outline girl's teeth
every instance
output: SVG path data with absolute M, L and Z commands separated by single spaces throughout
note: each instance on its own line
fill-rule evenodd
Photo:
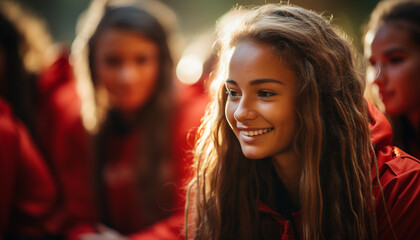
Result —
M 272 130 L 274 128 L 266 128 L 268 129 L 263 129 L 251 131 L 242 131 L 243 134 L 247 136 L 255 136 L 263 134 L 268 132 Z

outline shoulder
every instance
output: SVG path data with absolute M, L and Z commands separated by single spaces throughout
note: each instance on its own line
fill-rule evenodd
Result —
M 414 157 L 406 153 L 397 147 L 393 147 L 392 159 L 386 161 L 380 170 L 380 175 L 381 183 L 384 185 L 390 184 L 391 182 L 407 180 L 411 182 L 412 181 L 420 178 L 420 161 Z M 420 185 L 416 184 L 418 187 L 420 190 Z
M 382 165 L 378 172 L 381 186 L 374 179 L 373 190 L 376 201 L 376 211 L 378 223 L 378 228 L 380 239 L 392 239 L 393 231 L 399 239 L 412 239 L 420 233 L 420 221 L 417 220 L 420 215 L 420 184 L 420 161 L 412 156 L 404 152 L 398 148 L 394 147 L 391 158 Z
M 382 163 L 381 162 L 384 159 L 378 159 L 379 164 L 380 163 L 380 167 L 378 171 L 380 182 L 383 189 L 384 193 L 388 194 L 390 199 L 401 199 L 402 197 L 407 195 L 419 198 L 420 194 L 420 184 L 418 184 L 420 181 L 420 161 L 414 157 L 406 153 L 400 149 L 396 147 L 392 147 L 392 152 L 387 157 L 388 159 Z M 380 191 L 375 180 L 374 182 L 373 188 L 374 192 L 378 193 Z M 406 190 L 410 189 L 410 191 Z

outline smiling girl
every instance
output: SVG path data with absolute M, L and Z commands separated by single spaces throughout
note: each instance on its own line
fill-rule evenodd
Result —
M 217 78 L 213 84 L 213 99 L 200 130 L 201 135 L 195 149 L 196 178 L 190 183 L 189 200 L 187 204 L 186 239 L 409 239 L 419 234 L 419 221 L 415 219 L 420 213 L 420 208 L 414 204 L 420 200 L 420 188 L 415 183 L 420 177 L 420 164 L 416 159 L 389 144 L 392 136 L 389 124 L 383 115 L 363 98 L 364 80 L 356 65 L 351 46 L 339 31 L 318 15 L 298 7 L 269 4 L 249 11 L 227 31 L 219 33 L 219 51 L 221 60 Z

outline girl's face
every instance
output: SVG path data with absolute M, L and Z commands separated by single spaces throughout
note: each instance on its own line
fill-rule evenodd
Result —
M 95 75 L 99 84 L 105 87 L 108 94 L 111 105 L 115 108 L 124 112 L 129 112 L 134 111 L 142 107 L 152 95 L 156 87 L 159 70 L 159 50 L 158 45 L 141 34 L 130 31 L 114 28 L 105 30 L 99 37 L 95 46 L 94 61 Z
M 246 157 L 252 159 L 259 159 L 273 156 L 276 158 L 295 156 L 291 146 L 296 127 L 295 100 L 296 84 L 297 80 L 296 76 L 286 63 L 278 58 L 275 54 L 273 49 L 269 45 L 253 41 L 242 41 L 233 50 L 233 54 L 230 60 L 229 67 L 228 78 L 225 83 L 227 89 L 228 97 L 225 111 L 227 119 L 232 129 L 239 141 L 243 152 Z
M 413 41 L 407 28 L 394 24 L 386 24 L 378 29 L 371 45 L 371 55 L 369 59 L 372 66 L 376 68 L 377 75 L 373 83 L 378 86 L 380 95 L 385 106 L 386 113 L 393 116 L 409 114 L 420 110 L 420 44 Z

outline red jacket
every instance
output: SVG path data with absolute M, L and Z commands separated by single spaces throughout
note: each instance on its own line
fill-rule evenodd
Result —
M 379 239 L 394 239 L 392 231 L 394 231 L 398 239 L 419 239 L 420 233 L 420 161 L 396 147 L 391 146 L 392 134 L 391 126 L 383 114 L 371 104 L 369 104 L 369 109 L 371 117 L 371 122 L 370 126 L 371 132 L 371 138 L 374 146 L 378 164 L 380 181 L 382 186 L 385 199 L 386 207 L 391 222 L 390 224 L 383 204 L 382 194 L 375 179 L 376 173 L 375 169 L 372 169 L 373 183 L 373 191 L 376 201 L 376 210 L 378 227 Z
M 46 224 L 45 219 L 54 206 L 56 198 L 56 190 L 49 171 L 44 161 L 35 147 L 25 127 L 14 117 L 8 104 L 0 98 L 0 190 L 1 194 L 0 201 L 0 240 L 6 234 L 13 236 L 40 237 L 46 234 Z
M 392 138 L 392 130 L 390 124 L 382 113 L 368 102 L 369 107 L 370 121 L 371 139 L 373 143 L 377 159 L 379 170 L 379 176 L 383 191 L 387 211 L 384 209 L 382 194 L 376 180 L 376 169 L 374 165 L 372 171 L 373 193 L 375 198 L 379 240 L 394 240 L 393 230 L 398 240 L 418 239 L 420 235 L 420 161 L 404 152 L 398 148 L 390 145 Z M 259 211 L 264 213 L 271 214 L 274 219 L 280 224 L 281 239 L 299 239 L 294 236 L 291 222 L 265 205 L 261 203 L 259 205 Z M 299 211 L 292 214 L 294 222 L 298 229 L 301 224 L 301 212 Z M 387 212 L 391 221 L 389 221 L 387 216 Z

